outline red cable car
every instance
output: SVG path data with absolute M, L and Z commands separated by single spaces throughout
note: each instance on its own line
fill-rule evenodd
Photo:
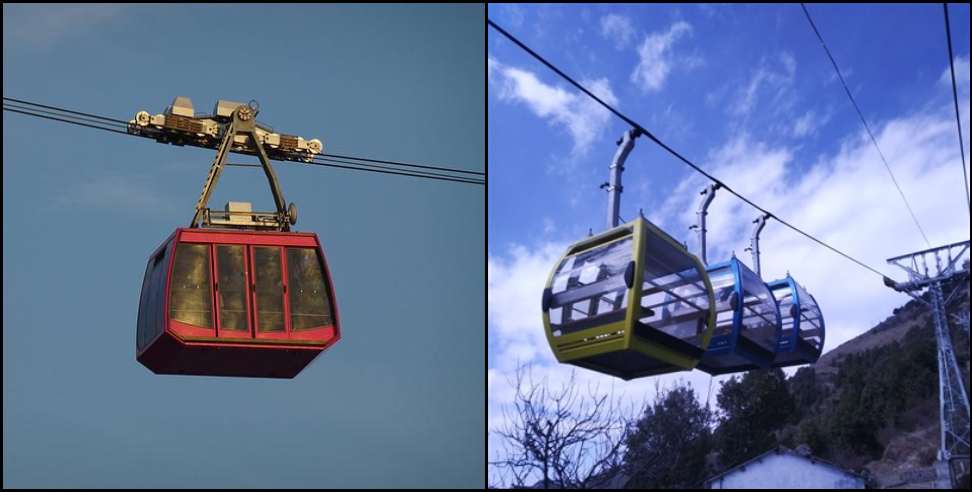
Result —
M 156 374 L 170 374 L 282 378 L 293 378 L 317 356 L 340 339 L 339 316 L 325 254 L 316 234 L 288 230 L 296 221 L 296 209 L 293 204 L 285 211 L 283 196 L 261 143 L 249 149 L 259 156 L 277 204 L 277 212 L 252 212 L 248 203 L 229 202 L 224 212 L 204 208 L 233 142 L 249 145 L 262 141 L 254 131 L 256 108 L 232 102 L 231 115 L 224 115 L 223 139 L 189 228 L 178 228 L 149 258 L 143 282 L 137 322 L 136 359 Z M 224 108 L 230 103 L 220 100 L 216 109 Z

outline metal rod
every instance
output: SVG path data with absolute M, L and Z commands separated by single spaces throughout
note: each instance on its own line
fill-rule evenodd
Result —
M 759 236 L 766 223 L 766 219 L 770 217 L 767 213 L 759 217 L 752 222 L 757 225 L 754 228 L 751 238 L 751 244 L 750 248 L 752 253 L 754 270 L 757 276 L 761 276 L 760 254 L 759 245 Z
M 694 228 L 698 229 L 700 249 L 700 255 L 702 263 L 707 266 L 706 231 L 707 233 L 706 222 L 707 210 L 713 199 L 714 199 L 715 191 L 722 186 L 718 183 L 711 183 L 699 193 L 704 196 L 697 212 L 697 224 Z
M 606 188 L 609 194 L 608 201 L 608 211 L 607 222 L 608 228 L 616 227 L 619 223 L 620 194 L 623 190 L 621 173 L 624 171 L 624 163 L 634 146 L 635 139 L 641 134 L 639 130 L 635 129 L 630 129 L 624 133 L 618 143 L 618 147 L 611 165 L 609 182 L 602 185 L 602 188 Z

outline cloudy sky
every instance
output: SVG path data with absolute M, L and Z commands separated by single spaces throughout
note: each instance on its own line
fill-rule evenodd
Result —
M 341 313 L 342 339 L 290 381 L 155 375 L 135 361 L 135 329 L 140 289 L 148 255 L 175 229 L 187 225 L 215 151 L 165 145 L 4 111 L 3 124 L 3 486 L 15 488 L 223 487 L 228 488 L 480 487 L 484 486 L 485 365 L 484 237 L 485 191 L 481 186 L 294 164 L 274 164 L 285 197 L 300 208 L 296 230 L 317 232 L 326 251 Z M 159 114 L 177 95 L 190 96 L 197 112 L 208 113 L 217 99 L 261 102 L 260 119 L 280 131 L 323 140 L 329 152 L 485 171 L 485 26 L 483 5 L 235 5 L 65 6 L 3 5 L 3 93 L 7 96 L 129 120 L 139 109 Z M 273 210 L 273 201 L 262 171 L 235 167 L 224 171 L 209 204 L 218 209 L 229 200 L 252 201 L 256 210 Z M 255 157 L 233 155 L 230 162 L 257 162 Z
M 738 6 L 559 6 L 505 5 L 488 7 L 489 17 L 725 183 L 786 220 L 889 275 L 904 278 L 884 262 L 886 258 L 927 247 L 798 5 Z M 544 337 L 539 306 L 544 280 L 566 245 L 604 227 L 606 196 L 597 186 L 607 180 L 607 169 L 625 126 L 492 29 L 488 33 L 488 161 L 490 176 L 488 211 L 488 421 L 493 428 L 503 423 L 500 410 L 512 397 L 507 380 L 517 362 L 534 363 L 534 377 L 553 383 L 567 378 L 571 366 L 557 366 Z M 809 5 L 810 10 L 921 225 L 933 245 L 969 239 L 969 223 L 952 98 L 942 8 L 938 5 Z M 879 277 L 771 221 L 762 232 L 763 274 L 768 281 L 792 273 L 820 302 L 828 327 L 825 350 L 834 348 L 885 318 L 908 298 L 884 288 Z M 639 139 L 625 167 L 621 217 L 628 221 L 640 212 L 696 251 L 696 240 L 689 230 L 705 180 L 646 139 Z M 756 211 L 725 192 L 717 194 L 709 215 L 709 259 L 714 262 L 734 254 L 749 263 L 748 238 Z M 969 6 L 951 5 L 952 36 L 966 154 L 969 136 Z M 580 369 L 580 378 L 635 401 L 654 394 L 654 380 L 625 382 Z M 678 378 L 690 382 L 704 400 L 711 377 L 695 370 L 657 378 L 665 385 Z M 495 457 L 497 441 L 491 436 L 488 453 Z

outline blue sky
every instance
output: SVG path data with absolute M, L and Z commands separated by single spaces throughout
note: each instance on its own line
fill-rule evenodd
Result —
M 484 483 L 485 368 L 484 347 L 484 187 L 292 164 L 275 166 L 286 198 L 299 206 L 298 230 L 317 232 L 327 252 L 342 316 L 343 339 L 291 381 L 155 376 L 135 361 L 135 320 L 146 257 L 176 228 L 188 224 L 214 151 L 171 146 L 5 112 L 3 116 L 3 482 L 5 487 L 482 487 Z M 143 109 L 157 114 L 177 95 L 189 96 L 199 112 L 208 112 L 217 99 L 261 102 L 261 120 L 282 131 L 320 140 L 334 153 L 485 170 L 483 6 L 192 5 L 188 6 L 3 6 L 4 95 L 126 119 Z M 229 168 L 209 203 L 219 209 L 228 199 L 252 201 L 258 210 L 274 207 L 265 178 L 258 169 Z
M 779 5 L 490 5 L 489 17 L 680 152 L 734 188 L 781 217 L 892 276 L 903 278 L 884 263 L 886 258 L 926 247 L 798 4 Z M 606 196 L 597 186 L 608 179 L 607 169 L 625 125 L 492 29 L 488 33 L 488 297 L 489 423 L 493 428 L 505 421 L 499 411 L 512 397 L 507 379 L 517 361 L 535 363 L 534 375 L 554 383 L 564 380 L 571 370 L 556 364 L 544 339 L 539 307 L 540 293 L 550 268 L 569 243 L 604 228 Z M 962 176 L 941 4 L 927 5 L 808 5 L 812 14 L 932 245 L 968 239 L 969 222 Z M 908 299 L 883 287 L 879 278 L 772 221 L 762 233 L 763 273 L 768 280 L 790 273 L 816 296 L 829 323 L 825 351 L 866 330 Z M 621 216 L 628 221 L 640 212 L 697 251 L 696 239 L 689 230 L 705 180 L 646 139 L 639 139 L 625 166 Z M 749 263 L 748 240 L 755 211 L 723 191 L 710 208 L 709 258 L 715 262 L 734 253 Z M 969 6 L 951 5 L 952 34 L 966 154 L 969 136 Z M 654 394 L 653 381 L 624 382 L 581 370 L 583 380 L 637 399 Z M 710 376 L 695 370 L 659 378 L 664 386 L 678 377 L 691 383 L 704 398 Z M 491 437 L 489 456 L 497 450 Z

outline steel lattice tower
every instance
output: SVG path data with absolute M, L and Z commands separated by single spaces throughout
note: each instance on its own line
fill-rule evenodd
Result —
M 891 258 L 887 262 L 906 271 L 909 276 L 909 282 L 899 283 L 885 277 L 885 284 L 899 291 L 905 292 L 922 303 L 931 307 L 935 329 L 939 382 L 940 410 L 940 431 L 941 437 L 938 459 L 947 464 L 953 486 L 958 475 L 968 473 L 970 452 L 970 407 L 960 368 L 956 360 L 948 328 L 947 303 L 961 289 L 956 289 L 946 298 L 943 292 L 942 282 L 969 275 L 968 267 L 960 263 L 969 251 L 969 240 Z M 929 300 L 924 299 L 920 293 L 927 288 Z

